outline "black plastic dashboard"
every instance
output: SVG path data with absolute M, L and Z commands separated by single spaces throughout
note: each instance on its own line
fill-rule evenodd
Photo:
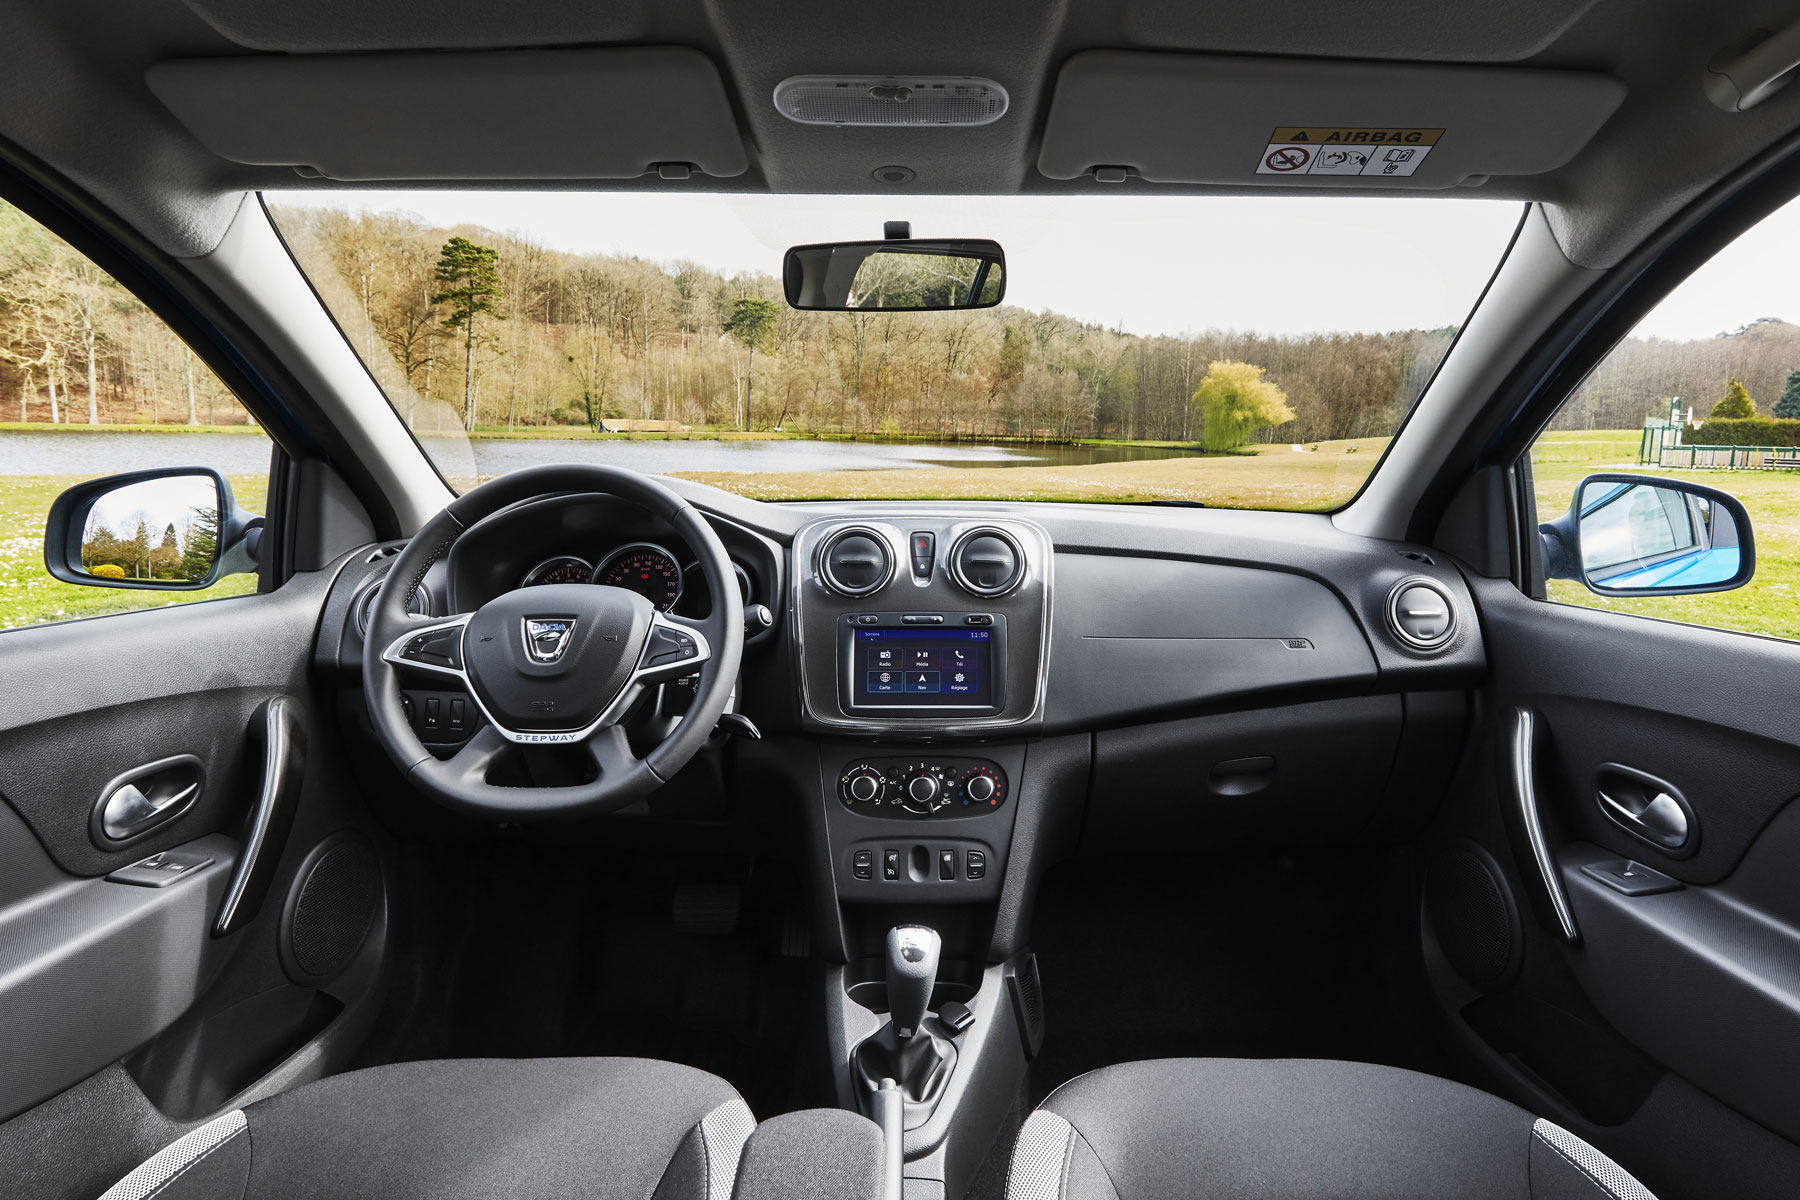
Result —
M 933 741 L 1089 731 L 1213 710 L 1354 694 L 1435 691 L 1472 686 L 1487 668 L 1475 608 L 1459 571 L 1422 548 L 1345 534 L 1325 515 L 1075 504 L 766 503 L 671 479 L 709 517 L 731 554 L 748 601 L 769 607 L 775 624 L 749 641 L 739 704 L 762 727 Z M 685 570 L 676 613 L 703 613 L 710 600 L 687 547 L 655 518 L 607 496 L 544 497 L 504 511 L 470 529 L 425 581 L 436 612 L 467 611 L 514 587 L 535 565 L 562 554 L 599 564 L 620 548 L 650 543 L 667 549 Z M 994 659 L 993 703 L 872 707 L 849 696 L 855 620 L 992 614 L 1001 648 Z M 976 596 L 960 585 L 946 562 L 957 538 L 975 528 L 997 528 L 1011 533 L 1024 557 L 1024 577 L 1002 596 Z M 892 575 L 866 594 L 846 597 L 820 578 L 818 553 L 826 537 L 849 526 L 874 531 L 891 543 Z M 1447 599 L 1454 623 L 1442 645 L 1420 651 L 1390 628 L 1385 611 L 1397 587 L 1423 579 Z M 352 603 L 342 635 L 320 639 L 336 666 L 352 673 L 360 638 Z M 920 576 L 907 539 L 925 530 L 935 534 L 935 565 Z M 382 567 L 374 560 L 343 580 L 361 598 Z

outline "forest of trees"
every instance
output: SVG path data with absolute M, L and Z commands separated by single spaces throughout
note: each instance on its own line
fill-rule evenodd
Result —
M 406 214 L 277 208 L 277 224 L 347 335 L 416 429 L 587 427 L 618 419 L 817 434 L 1068 439 L 1102 437 L 1210 442 L 1195 394 L 1213 360 L 1253 364 L 1284 397 L 1293 419 L 1250 431 L 1252 440 L 1302 442 L 1389 434 L 1425 385 L 1454 337 L 1454 329 L 1274 336 L 1218 329 L 1180 337 L 1146 336 L 1017 307 L 944 314 L 802 313 L 787 309 L 774 275 L 723 275 L 699 265 L 555 251 L 522 236 L 471 227 L 439 228 Z M 0 203 L 0 420 L 114 423 L 240 423 L 245 412 L 176 338 L 129 293 L 14 208 Z M 1768 318 L 1732 332 L 1695 340 L 1628 339 L 1594 372 L 1556 419 L 1557 428 L 1633 428 L 1678 396 L 1702 418 L 1736 377 L 1767 415 L 1800 361 L 1800 327 Z
M 17 209 L 0 200 L 0 420 L 72 423 L 245 424 L 246 411 L 160 319 L 104 272 Z
M 804 433 L 1047 438 L 1115 437 L 1199 441 L 1203 428 L 1193 395 L 1215 359 L 1256 364 L 1285 395 L 1296 417 L 1265 435 L 1295 441 L 1388 434 L 1428 379 L 1454 333 L 1450 329 L 1281 337 L 1218 331 L 1187 337 L 1145 337 L 1016 307 L 938 314 L 811 313 L 789 310 L 774 275 L 724 276 L 698 265 L 553 251 L 522 237 L 469 227 L 433 228 L 405 214 L 277 208 L 277 223 L 340 323 L 415 427 L 593 425 L 608 418 Z M 449 291 L 468 289 L 468 249 L 451 246 L 456 238 L 493 250 L 493 310 L 475 316 L 473 346 Z

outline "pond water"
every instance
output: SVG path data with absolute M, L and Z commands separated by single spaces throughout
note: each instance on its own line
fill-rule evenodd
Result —
M 895 469 L 1060 466 L 1191 456 L 1193 451 L 1148 447 L 813 441 L 651 441 L 534 439 L 470 441 L 477 471 L 486 476 L 552 462 L 589 462 L 625 466 L 650 473 L 685 471 L 794 472 Z M 104 474 L 166 466 L 204 465 L 235 475 L 267 471 L 270 445 L 264 438 L 239 434 L 0 432 L 0 475 Z M 451 444 L 441 461 L 454 464 L 460 456 Z

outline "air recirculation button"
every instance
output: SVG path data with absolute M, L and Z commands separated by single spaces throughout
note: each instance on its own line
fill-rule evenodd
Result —
M 1387 615 L 1390 628 L 1403 643 L 1416 650 L 1436 650 L 1448 643 L 1455 631 L 1456 609 L 1446 589 L 1434 581 L 1415 578 L 1401 581 L 1389 594 Z

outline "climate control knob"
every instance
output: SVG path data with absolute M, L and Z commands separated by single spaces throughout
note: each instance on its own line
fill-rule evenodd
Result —
M 872 773 L 861 773 L 850 779 L 849 792 L 852 798 L 859 802 L 868 802 L 874 800 L 882 791 L 880 778 Z
M 984 774 L 976 774 L 967 781 L 965 788 L 969 798 L 977 802 L 985 803 L 993 797 L 997 789 L 995 781 L 991 776 Z
M 939 794 L 942 786 L 936 776 L 928 773 L 921 773 L 907 783 L 907 793 L 910 801 L 919 806 L 928 809 Z

